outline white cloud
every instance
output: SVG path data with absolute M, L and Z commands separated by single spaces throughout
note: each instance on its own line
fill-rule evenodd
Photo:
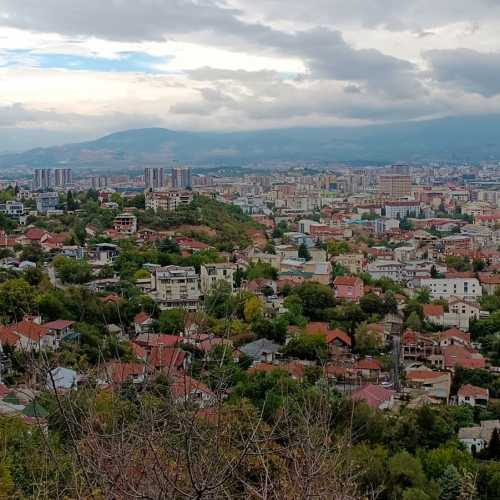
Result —
M 402 2 L 394 0 L 312 0 L 308 2 L 271 0 L 94 0 L 0 0 L 0 108 L 4 113 L 0 127 L 46 128 L 52 130 L 102 133 L 131 126 L 155 125 L 181 129 L 222 130 L 308 125 L 355 124 L 417 119 L 466 113 L 500 112 L 498 76 L 500 45 L 500 2 L 493 0 L 455 0 Z M 38 67 L 41 55 L 121 59 L 126 52 L 154 56 L 148 72 L 105 72 L 46 66 Z

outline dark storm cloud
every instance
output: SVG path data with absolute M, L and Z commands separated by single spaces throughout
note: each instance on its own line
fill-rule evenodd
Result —
M 434 80 L 440 83 L 451 85 L 470 93 L 477 93 L 487 97 L 491 97 L 500 94 L 500 53 L 483 53 L 473 50 L 463 49 L 443 50 L 437 50 L 429 51 L 424 54 L 431 67 L 431 74 Z
M 262 24 L 241 21 L 242 12 L 237 9 L 225 8 L 210 0 L 199 2 L 184 0 L 89 0 L 82 2 L 59 0 L 22 0 L 3 0 L 0 6 L 0 24 L 31 30 L 61 33 L 70 36 L 94 36 L 106 39 L 134 41 L 161 40 L 177 36 L 181 37 L 189 35 L 190 39 L 208 40 L 215 45 L 221 45 L 236 50 L 256 51 L 301 58 L 307 66 L 313 78 L 332 78 L 345 81 L 362 81 L 379 89 L 387 88 L 397 96 L 423 91 L 415 76 L 415 67 L 410 62 L 386 55 L 375 49 L 356 50 L 346 43 L 340 31 L 324 27 L 319 27 L 292 33 L 277 30 Z

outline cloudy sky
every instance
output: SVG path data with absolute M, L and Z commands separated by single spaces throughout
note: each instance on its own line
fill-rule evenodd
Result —
M 234 130 L 298 126 L 351 125 L 425 119 L 447 116 L 500 112 L 500 0 L 50 0 L 0 0 L 0 149 L 16 149 L 94 137 L 113 131 L 139 127 L 159 126 L 188 130 Z

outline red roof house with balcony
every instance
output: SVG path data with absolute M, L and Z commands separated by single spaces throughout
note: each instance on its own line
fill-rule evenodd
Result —
M 348 276 L 337 276 L 334 281 L 334 286 L 335 294 L 337 298 L 354 302 L 358 302 L 364 294 L 364 287 L 363 282 L 360 278 L 356 277 Z

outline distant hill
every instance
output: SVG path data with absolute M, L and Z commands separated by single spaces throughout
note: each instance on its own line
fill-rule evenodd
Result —
M 500 115 L 483 115 L 440 119 L 431 121 L 352 127 L 298 128 L 226 133 L 174 131 L 160 128 L 130 130 L 119 132 L 91 141 L 55 147 L 39 148 L 22 153 L 0 155 L 0 168 L 48 166 L 67 163 L 73 167 L 93 166 L 98 167 L 141 166 L 145 164 L 167 164 L 172 160 L 199 165 L 236 165 L 249 162 L 275 160 L 360 161 L 430 160 L 461 161 L 500 160 Z

